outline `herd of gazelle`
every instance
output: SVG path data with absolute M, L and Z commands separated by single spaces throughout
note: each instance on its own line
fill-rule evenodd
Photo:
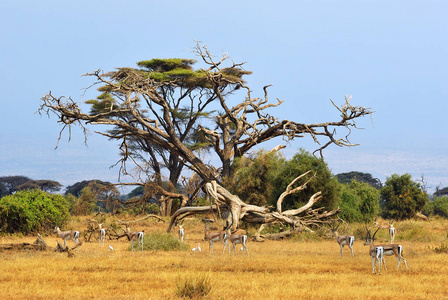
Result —
M 241 250 L 249 255 L 247 245 L 246 246 L 247 239 L 247 235 L 243 234 L 242 232 L 238 232 L 230 233 L 230 230 L 228 230 L 228 226 L 222 231 L 209 231 L 208 228 L 210 222 L 213 222 L 213 220 L 207 219 L 203 219 L 204 224 L 205 228 L 204 235 L 204 240 L 209 242 L 209 252 L 213 254 L 213 246 L 214 242 L 220 242 L 223 246 L 223 254 L 226 248 L 230 249 L 229 250 L 229 255 L 233 250 L 235 255 L 237 255 L 236 249 L 236 245 L 239 244 L 241 245 Z M 232 249 L 230 248 L 229 241 L 232 245 Z
M 364 246 L 369 245 L 369 254 L 371 258 L 372 262 L 372 273 L 376 275 L 376 267 L 378 264 L 378 274 L 381 274 L 381 268 L 382 264 L 387 271 L 384 256 L 390 256 L 394 255 L 398 261 L 397 271 L 399 267 L 402 260 L 405 264 L 407 270 L 408 268 L 406 260 L 402 255 L 403 251 L 403 246 L 399 244 L 394 244 L 394 239 L 396 230 L 393 225 L 393 221 L 389 221 L 389 225 L 382 225 L 378 223 L 375 218 L 374 227 L 378 227 L 377 228 L 373 235 L 372 235 L 370 230 L 366 227 L 366 241 L 364 242 Z M 340 224 L 340 222 L 336 228 L 332 228 L 333 234 L 340 247 L 340 257 L 343 258 L 343 247 L 347 244 L 351 251 L 351 256 L 354 257 L 353 248 L 355 237 L 348 235 L 339 236 L 337 230 Z M 383 244 L 375 245 L 375 234 L 381 229 L 388 229 L 389 235 L 391 240 L 391 244 Z
M 403 248 L 401 244 L 394 244 L 394 239 L 396 231 L 393 225 L 393 221 L 390 221 L 388 225 L 381 225 L 375 220 L 374 227 L 378 227 L 372 236 L 370 229 L 366 228 L 367 235 L 364 246 L 369 245 L 369 252 L 372 262 L 372 273 L 376 274 L 377 264 L 378 266 L 378 274 L 381 274 L 381 265 L 387 270 L 385 262 L 384 256 L 390 256 L 394 255 L 398 261 L 397 271 L 402 261 L 405 263 L 406 269 L 408 269 L 406 259 L 402 256 Z M 220 242 L 223 246 L 223 254 L 228 247 L 230 255 L 233 250 L 235 255 L 237 254 L 236 247 L 237 243 L 241 245 L 241 250 L 249 255 L 248 249 L 246 244 L 247 240 L 247 235 L 237 232 L 232 234 L 228 230 L 218 231 L 209 231 L 209 224 L 214 220 L 207 219 L 203 219 L 205 228 L 204 235 L 204 240 L 209 242 L 209 252 L 213 254 L 213 248 L 214 242 Z M 353 246 L 355 240 L 355 236 L 345 235 L 339 236 L 338 231 L 340 222 L 336 228 L 332 227 L 332 231 L 335 238 L 340 247 L 340 257 L 343 258 L 343 248 L 346 244 L 350 249 L 351 257 L 354 257 Z M 64 240 L 64 248 L 68 239 L 72 239 L 77 245 L 79 237 L 79 231 L 73 230 L 65 231 L 61 231 L 59 227 L 55 227 L 54 231 L 60 238 Z M 131 242 L 131 249 L 134 250 L 134 241 L 137 241 L 143 252 L 143 243 L 144 231 L 131 232 L 129 227 L 126 225 L 126 234 Z M 375 236 L 379 229 L 388 229 L 391 242 L 390 244 L 385 244 L 375 245 Z M 99 230 L 99 244 L 103 246 L 106 234 L 106 229 L 102 227 L 102 224 L 98 224 Z M 178 234 L 179 240 L 184 241 L 185 231 L 183 225 L 179 225 Z M 201 251 L 199 242 L 197 247 L 192 249 L 192 251 Z M 233 247 L 230 248 L 229 240 Z
M 60 238 L 64 240 L 64 248 L 66 247 L 66 243 L 67 239 L 72 239 L 78 245 L 79 234 L 80 235 L 79 231 L 73 230 L 65 231 L 61 231 L 59 227 L 55 227 L 54 231 L 58 236 Z M 129 227 L 127 225 L 125 234 L 129 237 L 128 238 L 131 242 L 131 249 L 134 250 L 134 241 L 137 241 L 139 246 L 141 246 L 141 250 L 143 251 L 143 244 L 144 230 L 141 231 L 131 232 Z M 99 241 L 100 245 L 104 246 L 104 242 L 106 234 L 106 228 L 103 228 L 102 224 L 98 224 L 99 236 Z M 113 250 L 113 248 L 109 245 L 109 249 Z

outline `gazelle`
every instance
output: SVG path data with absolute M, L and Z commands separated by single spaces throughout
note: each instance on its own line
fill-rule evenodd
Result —
M 229 255 L 233 249 L 235 256 L 237 255 L 236 248 L 236 244 L 240 244 L 242 245 L 243 255 L 245 250 L 246 251 L 248 256 L 249 256 L 248 249 L 246 245 L 247 239 L 247 235 L 238 234 L 234 234 L 228 235 L 226 234 L 225 238 L 229 240 L 232 244 L 233 246 L 231 250 L 229 246 Z M 228 242 L 227 245 L 228 247 Z
M 133 249 L 134 240 L 137 240 L 138 244 L 141 245 L 142 252 L 143 250 L 143 244 L 144 230 L 137 232 L 130 232 L 130 231 L 129 227 L 126 227 L 128 237 L 131 242 L 131 248 L 133 251 L 134 247 Z
M 384 256 L 390 256 L 394 255 L 397 258 L 398 262 L 397 271 L 399 267 L 402 260 L 405 264 L 406 268 L 408 269 L 407 263 L 405 258 L 402 255 L 403 249 L 402 245 L 398 244 L 387 244 L 375 245 L 374 243 L 374 239 L 376 232 L 381 228 L 378 228 L 372 237 L 371 233 L 367 227 L 366 226 L 367 233 L 366 240 L 364 244 L 365 245 L 370 245 L 370 249 L 372 249 L 372 247 L 383 247 L 384 251 Z M 385 266 L 385 261 L 383 256 L 383 261 Z
M 208 223 L 214 220 L 204 219 L 203 220 L 205 228 L 204 236 L 204 240 L 209 241 L 209 252 L 213 254 L 213 243 L 216 242 L 220 241 L 223 245 L 223 254 L 227 245 L 228 248 L 230 246 L 229 245 L 227 241 L 227 235 L 225 231 L 208 231 Z
M 178 235 L 179 239 L 179 240 L 183 241 L 184 240 L 185 230 L 184 231 L 183 225 L 179 225 Z
M 383 225 L 379 224 L 376 220 L 378 219 L 375 219 L 374 226 L 383 229 L 388 229 L 390 238 L 392 243 L 394 242 L 394 238 L 396 233 L 396 230 L 393 225 L 393 220 L 390 220 L 388 225 Z
M 351 251 L 351 256 L 354 257 L 353 246 L 355 238 L 354 236 L 346 235 L 339 236 L 337 230 L 340 224 L 340 222 L 337 227 L 334 230 L 332 226 L 332 229 L 333 235 L 338 243 L 340 247 L 340 253 L 341 259 L 343 256 L 343 247 L 347 244 Z
M 78 243 L 79 235 L 79 231 L 72 230 L 66 231 L 61 231 L 59 227 L 56 226 L 54 230 L 54 233 L 57 233 L 58 237 L 64 240 L 64 249 L 66 246 L 66 240 L 70 238 L 77 244 Z
M 100 245 L 104 246 L 104 242 L 106 234 L 106 229 L 104 228 L 102 228 L 102 224 L 98 224 L 99 228 L 99 241 Z

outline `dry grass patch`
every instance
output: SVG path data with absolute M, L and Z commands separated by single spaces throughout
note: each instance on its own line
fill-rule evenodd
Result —
M 206 299 L 399 299 L 448 299 L 448 263 L 448 256 L 444 253 L 439 254 L 430 247 L 440 245 L 440 239 L 433 243 L 402 241 L 409 271 L 402 264 L 397 272 L 397 259 L 386 256 L 387 269 L 379 276 L 372 275 L 368 248 L 362 245 L 363 241 L 356 239 L 354 247 L 355 258 L 350 258 L 348 248 L 344 249 L 344 258 L 339 259 L 339 247 L 334 240 L 302 241 L 267 241 L 263 243 L 248 242 L 250 257 L 237 251 L 238 256 L 222 254 L 222 247 L 216 243 L 214 254 L 209 254 L 207 244 L 202 241 L 201 223 L 192 228 L 187 224 L 186 243 L 195 246 L 201 241 L 202 252 L 182 251 L 129 251 L 129 241 L 109 241 L 116 250 L 110 251 L 107 246 L 102 247 L 97 243 L 86 243 L 75 252 L 75 258 L 67 258 L 66 254 L 47 252 L 0 252 L 0 286 L 2 299 L 166 299 L 199 298 L 208 293 Z M 167 227 L 157 224 L 150 224 L 151 228 L 141 228 L 148 232 L 159 232 Z M 33 242 L 35 237 L 7 238 L 8 242 Z M 45 237 L 50 246 L 56 244 L 55 237 Z M 440 226 L 441 238 L 446 234 Z

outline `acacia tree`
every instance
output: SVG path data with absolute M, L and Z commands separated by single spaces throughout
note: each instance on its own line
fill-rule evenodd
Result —
M 251 222 L 270 222 L 272 218 L 284 221 L 289 218 L 295 225 L 300 225 L 300 221 L 291 218 L 308 209 L 320 198 L 320 194 L 313 195 L 303 210 L 283 212 L 279 209 L 271 214 L 266 207 L 248 204 L 229 192 L 219 184 L 221 177 L 231 176 L 231 162 L 236 157 L 241 157 L 255 146 L 276 137 L 282 137 L 287 140 L 310 135 L 318 144 L 320 138 L 326 139 L 316 151 L 321 151 L 331 144 L 342 146 L 353 146 L 346 138 L 337 138 L 334 129 L 338 127 L 356 128 L 355 119 L 372 113 L 370 110 L 359 106 L 351 106 L 349 97 L 341 107 L 334 105 L 340 112 L 340 120 L 321 123 L 306 124 L 288 120 L 282 120 L 270 115 L 267 111 L 280 105 L 284 101 L 277 99 L 277 103 L 268 103 L 268 86 L 264 86 L 264 98 L 252 98 L 252 92 L 243 79 L 249 72 L 243 69 L 243 64 L 233 62 L 229 64 L 229 57 L 225 53 L 218 62 L 210 53 L 206 47 L 198 45 L 193 49 L 205 67 L 193 70 L 191 60 L 180 60 L 183 65 L 190 67 L 177 68 L 169 63 L 161 63 L 156 69 L 146 68 L 120 68 L 113 72 L 105 73 L 98 71 L 85 75 L 94 77 L 97 84 L 101 85 L 103 91 L 115 95 L 108 110 L 101 110 L 94 114 L 84 113 L 79 105 L 70 98 L 55 96 L 50 92 L 43 97 L 40 109 L 40 113 L 55 113 L 63 127 L 61 132 L 75 124 L 80 125 L 85 131 L 87 125 L 106 125 L 114 128 L 114 132 L 98 132 L 108 137 L 121 141 L 122 164 L 133 157 L 128 144 L 130 139 L 139 139 L 166 150 L 175 155 L 189 168 L 196 172 L 205 183 L 204 187 L 208 195 L 212 196 L 215 204 L 215 209 L 223 208 L 231 212 L 229 216 L 233 229 L 236 229 L 240 220 Z M 174 119 L 176 114 L 183 106 L 184 112 L 190 114 L 193 123 L 189 122 L 187 127 L 197 123 L 198 132 L 201 132 L 221 161 L 221 166 L 213 166 L 206 163 L 182 137 Z M 198 91 L 196 95 L 186 94 L 175 102 L 170 101 L 166 94 L 178 89 Z M 205 208 L 182 208 L 174 214 L 171 224 L 178 218 Z M 231 107 L 227 97 L 238 90 L 244 93 L 242 100 Z M 215 123 L 199 120 L 199 116 L 208 110 L 214 114 L 208 117 Z M 296 189 L 289 185 L 289 192 Z

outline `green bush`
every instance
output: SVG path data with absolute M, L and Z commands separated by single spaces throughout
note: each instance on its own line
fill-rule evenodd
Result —
M 50 194 L 40 190 L 25 190 L 16 192 L 15 194 L 6 196 L 0 199 L 0 230 L 9 233 L 21 233 L 26 234 L 37 231 L 48 231 L 54 228 L 54 226 L 63 226 L 67 221 L 69 217 L 69 205 L 67 201 L 62 195 L 54 194 Z
M 433 206 L 433 214 L 436 215 L 440 216 L 444 218 L 448 218 L 448 197 L 446 196 L 442 196 L 444 197 L 435 197 L 434 201 L 431 202 Z
M 144 250 L 149 251 L 153 250 L 172 251 L 186 251 L 190 250 L 190 246 L 174 237 L 172 234 L 166 233 L 149 233 L 144 235 Z

